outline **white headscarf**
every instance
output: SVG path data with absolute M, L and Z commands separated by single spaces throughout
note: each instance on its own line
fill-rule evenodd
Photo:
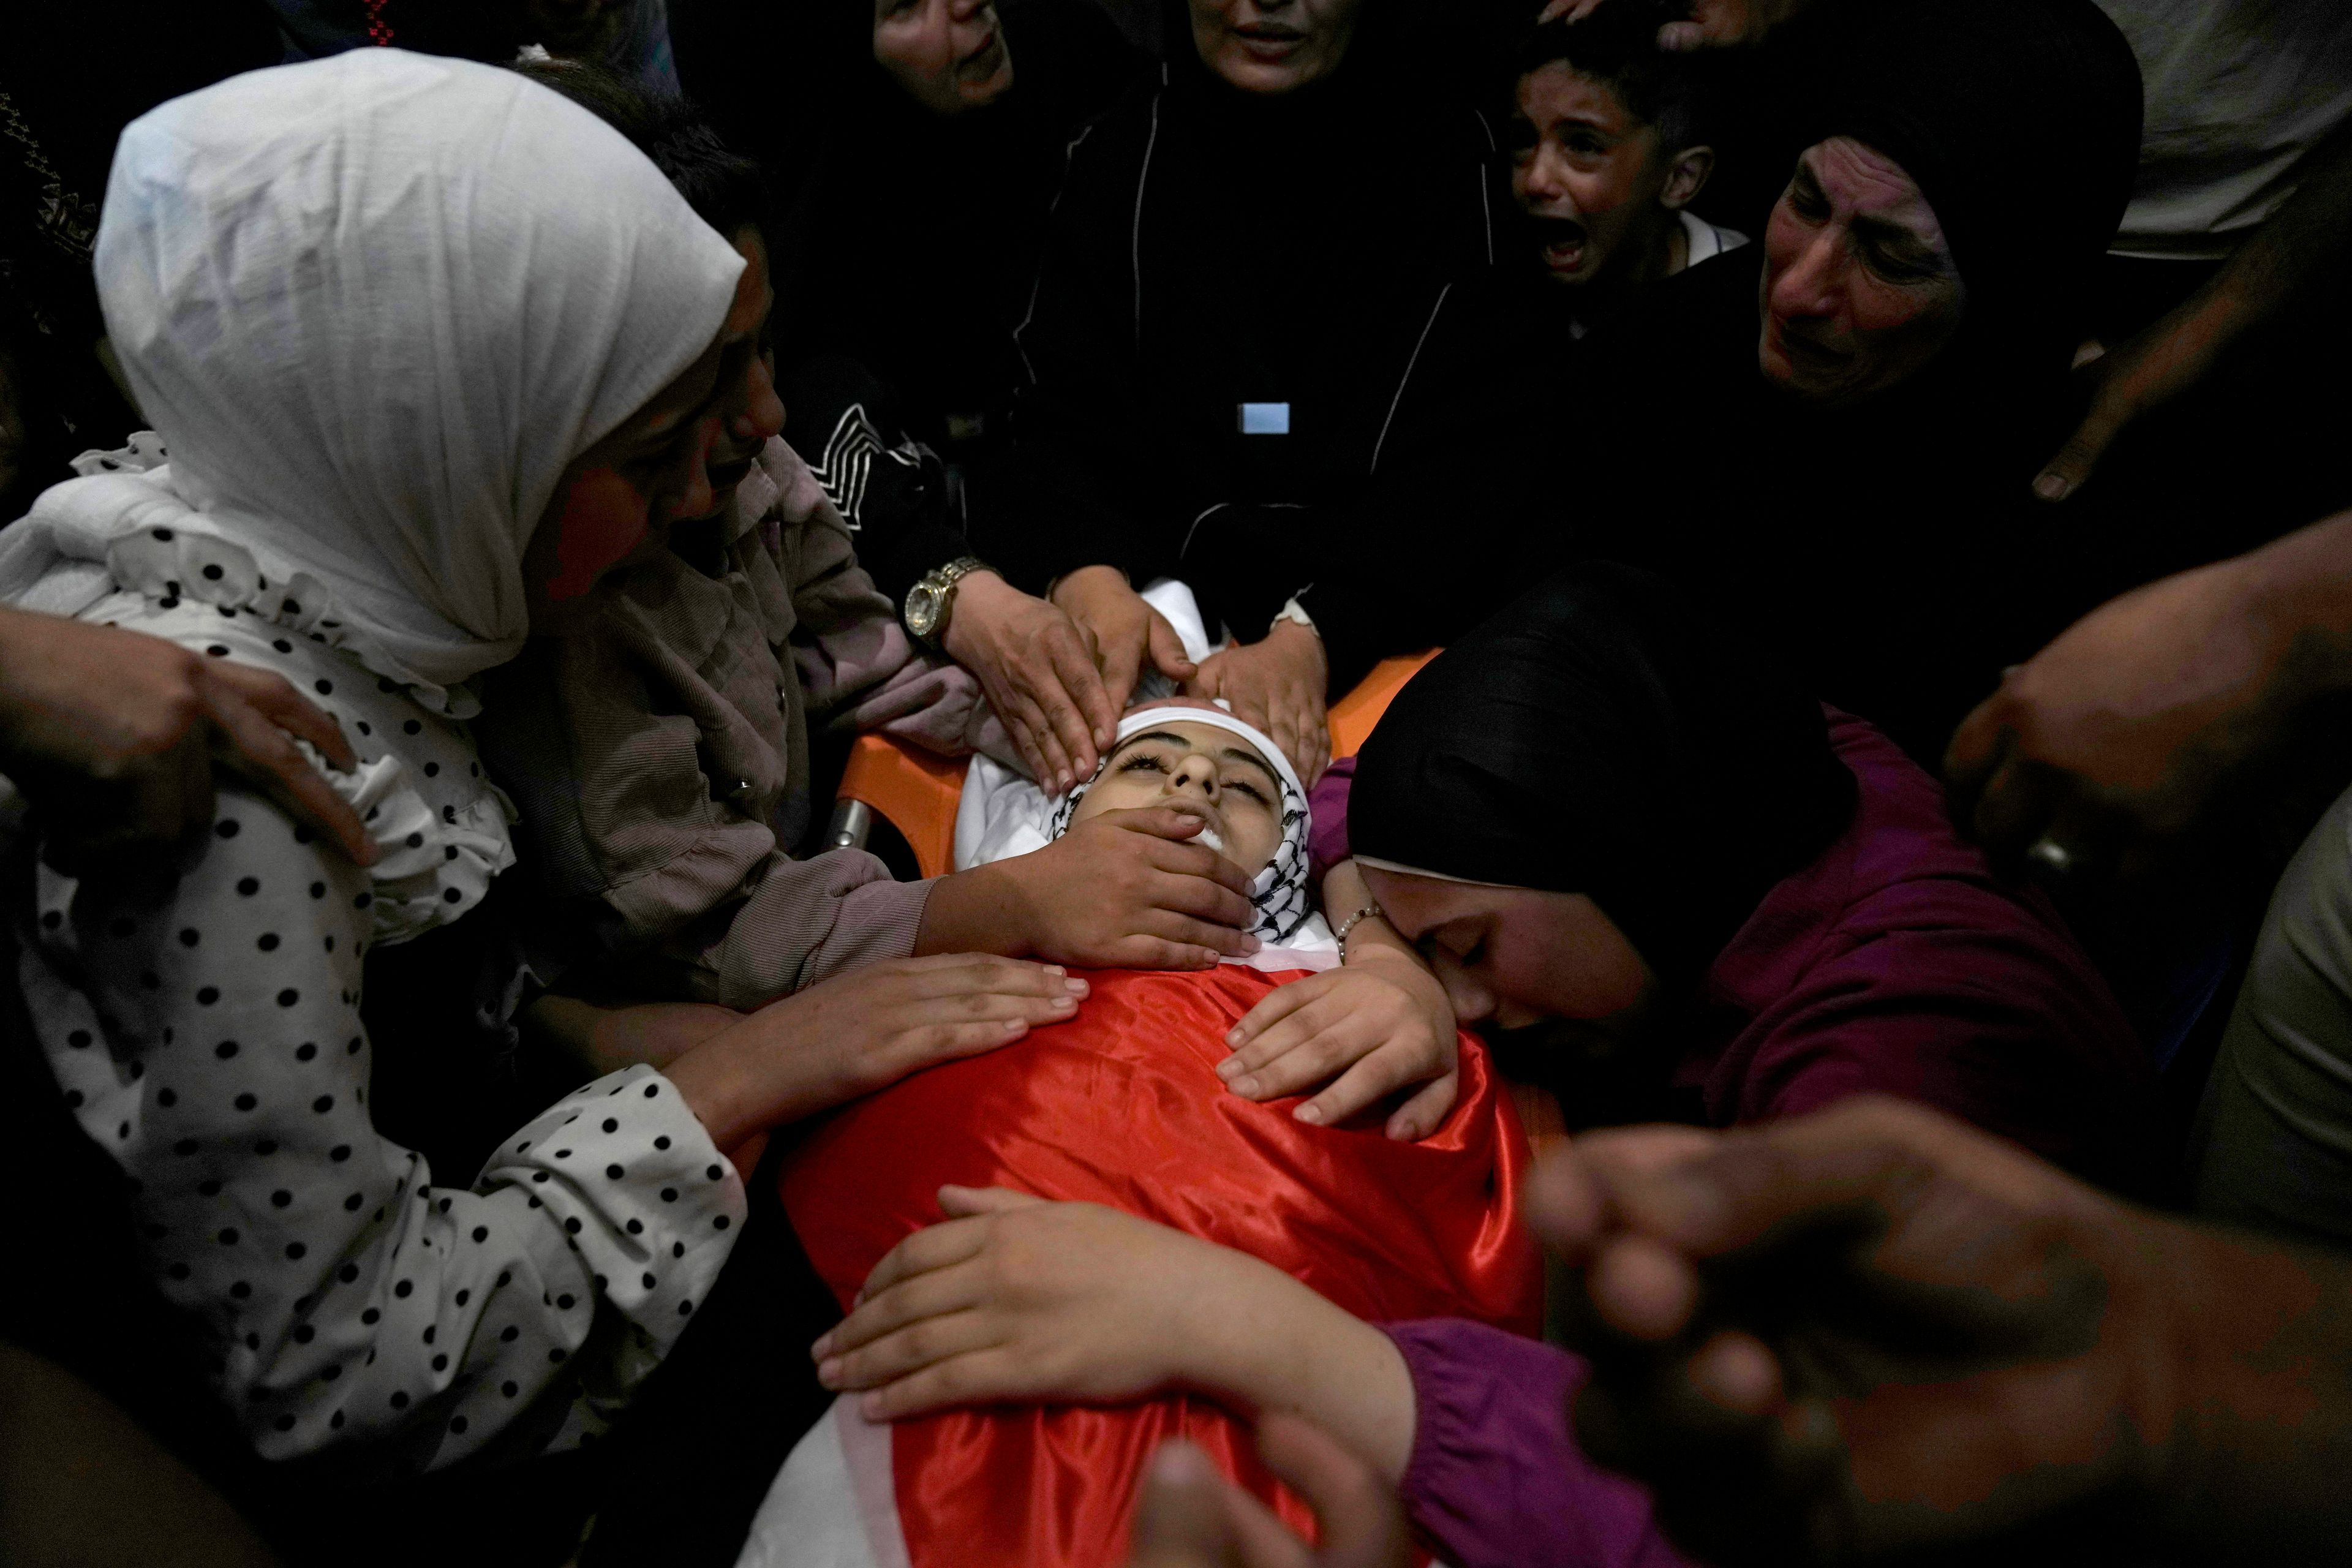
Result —
M 1311 814 L 1307 793 L 1297 773 L 1276 743 L 1265 733 L 1222 708 L 1206 708 L 1188 703 L 1146 705 L 1131 710 L 1120 721 L 1113 744 L 1092 777 L 1072 788 L 1054 814 L 1047 837 L 1058 840 L 1072 826 L 1080 801 L 1108 767 L 1111 752 L 1135 734 L 1172 722 L 1195 723 L 1230 732 L 1247 742 L 1277 774 L 1281 788 L 1282 839 L 1272 860 L 1256 877 L 1250 895 L 1257 915 L 1251 932 L 1268 943 L 1289 941 L 1315 912 L 1309 886 Z
M 546 88 L 490 66 L 365 48 L 325 60 L 252 72 L 160 107 L 124 131 L 107 190 L 95 263 L 109 332 L 139 402 L 169 448 L 168 468 L 72 480 L 44 494 L 26 521 L 0 534 L 0 598 L 72 615 L 117 588 L 248 610 L 335 646 L 439 708 L 442 689 L 513 657 L 528 633 L 520 558 L 565 467 L 697 361 L 725 321 L 743 262 L 619 132 Z

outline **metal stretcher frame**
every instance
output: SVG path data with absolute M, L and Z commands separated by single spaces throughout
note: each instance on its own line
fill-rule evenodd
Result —
M 876 816 L 889 823 L 908 842 L 923 878 L 940 877 L 952 870 L 954 828 L 968 758 L 941 758 L 875 733 L 856 741 L 836 798 L 830 841 L 836 847 L 863 847 Z M 1331 707 L 1328 715 L 1334 759 L 1355 755 L 1398 691 L 1435 653 L 1432 651 L 1382 660 L 1357 687 Z

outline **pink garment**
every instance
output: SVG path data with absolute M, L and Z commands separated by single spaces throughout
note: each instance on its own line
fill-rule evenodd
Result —
M 1861 785 L 1855 820 L 1820 859 L 1779 884 L 1714 963 L 1701 989 L 1701 1018 L 1675 1075 L 1677 1085 L 1699 1090 L 1708 1125 L 1726 1126 L 1802 1115 L 1853 1095 L 1876 1092 L 1929 1104 L 2016 1142 L 2093 1180 L 2127 1188 L 2147 1181 L 2153 1157 L 2154 1074 L 2144 1047 L 2098 972 L 2040 892 L 1996 879 L 1981 851 L 1958 837 L 1939 785 L 1866 721 L 1831 710 L 1832 746 Z
M 1637 1481 L 1595 1467 L 1579 1449 L 1569 1421 L 1569 1403 L 1590 1373 L 1583 1359 L 1536 1341 L 1462 1319 L 1382 1324 L 1407 1363 L 1416 1398 L 1416 1436 L 1401 1489 L 1412 1521 L 1452 1568 L 1680 1568 L 1685 1562 L 1654 1524 L 1650 1495 Z
M 2013 1140 L 2078 1173 L 2126 1190 L 2147 1183 L 2152 1166 L 2154 1075 L 2145 1050 L 2096 969 L 2040 893 L 1997 879 L 1980 851 L 1960 839 L 1949 821 L 1940 786 L 1870 724 L 1831 709 L 1831 742 L 1860 787 L 1854 820 L 1817 860 L 1779 883 L 1713 963 L 1678 1031 L 1673 1084 L 1696 1099 L 1696 1121 L 1721 1127 L 1802 1114 L 1855 1094 L 1884 1093 L 1931 1105 Z M 1313 794 L 1318 868 L 1346 857 L 1345 807 L 1354 763 L 1335 764 Z

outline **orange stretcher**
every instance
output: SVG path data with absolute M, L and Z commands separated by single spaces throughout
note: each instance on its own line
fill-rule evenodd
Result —
M 953 834 L 968 758 L 941 758 L 875 733 L 856 741 L 836 798 L 834 840 L 836 845 L 863 845 L 866 825 L 856 806 L 887 822 L 908 841 L 922 877 L 936 878 L 952 871 Z M 1354 756 L 1398 691 L 1435 653 L 1432 651 L 1385 659 L 1328 711 L 1334 758 Z

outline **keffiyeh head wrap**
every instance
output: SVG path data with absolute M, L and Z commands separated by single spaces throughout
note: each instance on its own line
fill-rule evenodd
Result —
M 439 691 L 518 653 L 528 629 L 520 559 L 567 466 L 697 361 L 724 323 L 744 261 L 619 133 L 544 87 L 489 66 L 373 48 L 240 76 L 156 109 L 123 132 L 108 186 L 95 267 L 111 344 L 172 461 L 153 476 L 104 475 L 56 486 L 0 544 L 0 597 L 68 615 L 116 587 L 260 616 L 335 647 L 438 706 Z
M 1403 688 L 1360 752 L 1349 804 L 1349 842 L 1358 859 L 1391 869 L 1475 883 L 1590 896 L 1669 985 L 1695 984 L 1779 881 L 1812 861 L 1851 821 L 1857 786 L 1830 746 L 1823 709 L 1754 645 L 1696 612 L 1656 576 L 1602 563 L 1564 572 L 1448 648 Z
M 1250 895 L 1258 916 L 1250 934 L 1273 944 L 1290 939 L 1314 912 L 1309 882 L 1310 862 L 1308 840 L 1311 823 L 1307 794 L 1297 773 L 1277 745 L 1263 732 L 1223 710 L 1183 704 L 1169 704 L 1140 709 L 1128 714 L 1120 722 L 1111 752 L 1139 732 L 1171 722 L 1197 723 L 1228 731 L 1246 741 L 1273 768 L 1280 782 L 1283 837 L 1272 862 L 1257 876 Z M 1049 837 L 1057 840 L 1070 828 L 1082 798 L 1110 763 L 1108 752 L 1094 776 L 1073 788 L 1054 814 Z

